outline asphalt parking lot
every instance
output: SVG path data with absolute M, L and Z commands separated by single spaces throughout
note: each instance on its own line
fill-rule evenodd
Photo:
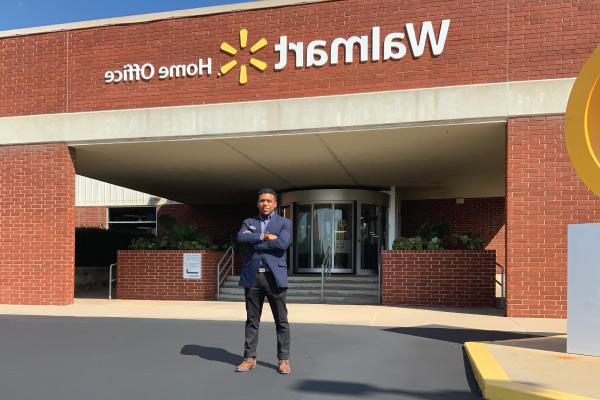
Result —
M 276 372 L 276 341 L 273 323 L 262 323 L 257 368 L 247 373 L 237 373 L 233 371 L 242 358 L 243 322 L 118 318 L 46 317 L 1 315 L 0 322 L 0 398 L 8 400 L 32 399 L 59 400 L 126 399 L 130 400 L 169 399 L 338 399 L 358 398 L 389 399 L 480 399 L 479 391 L 461 346 L 464 340 L 481 340 L 522 336 L 499 332 L 479 331 L 439 327 L 397 328 L 311 324 L 292 324 L 292 375 L 284 376 Z

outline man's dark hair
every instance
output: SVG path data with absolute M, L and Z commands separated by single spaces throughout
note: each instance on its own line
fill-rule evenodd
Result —
M 277 194 L 273 189 L 269 188 L 263 188 L 258 192 L 258 196 L 259 196 L 263 194 L 272 194 L 277 200 Z

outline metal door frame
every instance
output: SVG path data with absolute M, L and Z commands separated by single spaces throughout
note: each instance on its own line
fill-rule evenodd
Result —
M 382 236 L 381 222 L 382 214 L 381 209 L 382 205 L 362 201 L 358 201 L 356 204 L 357 211 L 356 216 L 356 260 L 355 267 L 356 275 L 368 275 L 373 276 L 379 274 L 381 262 L 381 251 L 378 252 L 377 268 L 373 269 L 362 269 L 362 233 L 361 229 L 362 205 L 370 205 L 376 207 L 377 222 L 376 227 L 378 239 L 377 248 L 381 250 Z

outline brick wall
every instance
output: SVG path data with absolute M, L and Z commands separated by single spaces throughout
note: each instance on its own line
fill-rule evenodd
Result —
M 117 286 L 117 298 L 124 299 L 169 300 L 211 300 L 216 298 L 216 267 L 223 253 L 216 251 L 185 251 L 175 250 L 153 251 L 131 251 L 118 251 Z M 202 271 L 200 280 L 183 279 L 183 253 L 202 253 Z
M 4 116 L 130 108 L 217 103 L 328 95 L 518 80 L 556 78 L 574 76 L 600 40 L 600 30 L 596 22 L 600 18 L 598 1 L 545 2 L 517 0 L 475 1 L 414 0 L 401 2 L 390 0 L 344 0 L 140 23 L 0 39 L 0 115 Z M 423 21 L 432 20 L 439 29 L 440 20 L 452 19 L 444 53 L 434 58 L 428 50 L 418 60 L 408 56 L 396 61 L 326 65 L 320 68 L 292 68 L 276 72 L 273 67 L 278 55 L 272 50 L 280 35 L 287 35 L 290 41 L 327 40 L 354 35 L 369 35 L 372 26 L 381 26 L 382 35 L 395 31 L 402 31 L 406 22 L 413 22 L 419 30 Z M 104 72 L 122 67 L 128 63 L 166 65 L 195 62 L 200 58 L 213 57 L 213 76 L 109 85 L 104 84 Z M 250 44 L 263 35 L 270 44 L 255 55 L 269 64 L 264 74 L 250 68 L 248 84 L 239 86 L 236 69 L 226 76 L 217 79 L 217 69 L 231 58 L 218 50 L 222 40 L 237 46 L 240 27 L 248 28 Z M 237 56 L 238 62 L 247 62 L 247 55 L 243 52 Z
M 75 174 L 73 163 L 74 155 L 65 144 L 44 145 L 0 146 L 0 304 L 43 304 L 64 305 L 73 303 L 74 282 Z
M 158 207 L 158 217 L 162 214 L 170 214 L 176 217 L 179 222 L 189 224 L 196 224 L 200 230 L 208 234 L 212 241 L 218 244 L 222 243 L 228 238 L 234 238 L 244 219 L 257 214 L 257 209 L 253 204 L 247 205 L 208 205 L 196 206 L 181 204 L 167 204 Z
M 94 227 L 107 229 L 107 206 L 75 206 L 76 217 L 75 221 L 77 227 Z
M 494 250 L 496 254 L 496 262 L 502 266 L 506 266 L 505 251 L 505 198 L 498 197 L 494 198 L 470 198 L 464 199 L 464 204 L 457 204 L 455 199 L 407 200 L 401 201 L 401 236 L 414 236 L 421 225 L 426 222 L 436 222 L 443 221 L 448 223 L 453 233 L 462 234 L 471 233 L 481 237 L 484 241 L 486 250 Z
M 565 318 L 567 311 L 567 224 L 600 222 L 600 201 L 577 176 L 570 162 L 564 141 L 564 118 L 556 116 L 546 117 L 509 119 L 507 127 L 507 311 L 509 316 L 536 317 L 554 317 Z
M 389 305 L 393 304 L 468 307 L 495 307 L 495 251 L 478 252 L 474 251 L 452 250 L 427 251 L 407 250 L 383 250 L 382 255 L 382 304 Z

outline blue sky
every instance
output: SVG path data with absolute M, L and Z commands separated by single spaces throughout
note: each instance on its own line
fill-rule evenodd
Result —
M 203 7 L 224 4 L 245 2 L 249 0 L 3 0 L 0 15 L 0 30 L 15 29 L 87 20 L 149 13 Z

